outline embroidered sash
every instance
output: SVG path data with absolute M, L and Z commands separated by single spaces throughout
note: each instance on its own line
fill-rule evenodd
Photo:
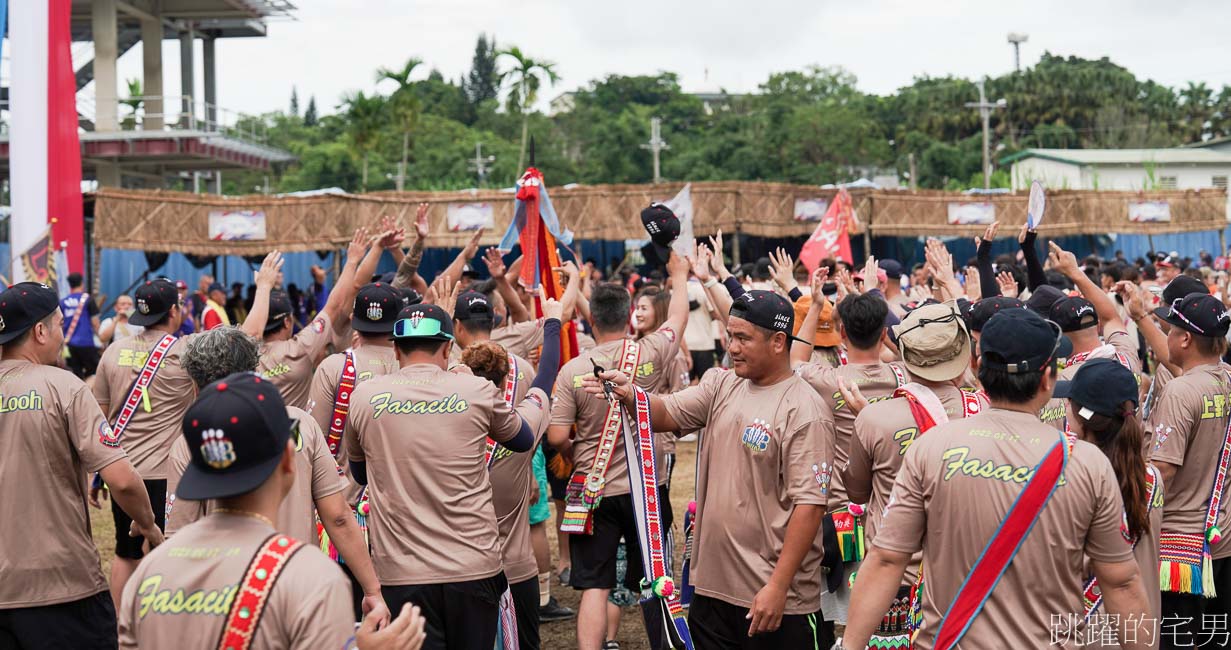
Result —
M 178 338 L 166 333 L 149 354 L 145 364 L 132 385 L 114 424 L 108 432 L 100 431 L 100 441 L 107 446 L 118 447 L 122 436 L 136 411 L 138 404 L 142 404 L 146 412 L 150 411 L 148 389 L 167 354 Z
M 563 533 L 591 535 L 593 527 L 593 511 L 598 508 L 605 487 L 606 475 L 615 444 L 621 430 L 621 408 L 618 402 L 612 402 L 608 407 L 595 457 L 588 473 L 574 472 L 566 489 L 565 508 L 560 529 Z M 626 339 L 623 344 L 618 369 L 633 381 L 639 360 L 640 347 L 638 343 Z
M 260 547 L 247 568 L 234 597 L 217 645 L 218 650 L 247 650 L 251 647 L 256 629 L 262 618 L 271 591 L 286 564 L 297 551 L 303 547 L 303 543 L 281 534 L 274 534 Z
M 511 408 L 515 406 L 514 400 L 517 392 L 519 371 L 516 358 L 513 354 L 508 353 L 509 371 L 506 379 L 504 391 L 504 398 L 506 402 Z M 490 468 L 498 457 L 499 443 L 490 437 L 486 438 L 485 457 L 485 466 Z
M 1096 577 L 1091 577 L 1083 588 L 1084 614 L 1083 618 L 1087 621 L 1095 614 L 1102 601 L 1101 591 Z M 1157 470 L 1152 466 L 1147 465 L 1146 479 L 1147 483 L 1147 516 L 1154 510 L 1159 488 L 1156 474 Z M 1141 540 L 1140 536 L 1138 539 L 1132 541 L 1132 546 L 1135 550 Z M 1127 515 L 1124 515 L 1123 528 L 1127 532 Z
M 327 442 L 330 452 L 337 458 L 350 406 L 350 400 L 357 381 L 357 373 L 353 350 L 349 349 L 344 352 L 343 366 L 336 389 L 332 415 L 327 436 Z
M 623 433 L 630 485 L 630 494 L 633 504 L 645 577 L 642 582 L 642 602 L 657 597 L 664 616 L 670 623 L 669 646 L 676 647 L 676 640 L 687 650 L 692 650 L 693 645 L 678 592 L 670 575 L 668 551 L 664 546 L 665 532 L 660 509 L 655 449 L 655 435 L 651 426 L 650 399 L 643 389 L 634 386 L 636 417 L 631 417 L 617 402 Z
M 506 587 L 499 601 L 499 631 L 498 646 L 504 650 L 518 650 L 518 632 L 515 602 L 511 593 L 511 587 Z M 511 408 L 515 406 L 514 402 L 518 384 L 517 378 L 519 373 L 516 357 L 510 353 L 508 354 L 509 370 L 504 387 L 504 399 Z M 485 457 L 485 466 L 490 469 L 499 456 L 500 444 L 488 436 L 486 440 Z
M 82 293 L 79 298 L 78 307 L 69 325 L 65 339 L 66 346 L 76 331 L 79 324 L 82 313 L 88 309 L 89 293 Z

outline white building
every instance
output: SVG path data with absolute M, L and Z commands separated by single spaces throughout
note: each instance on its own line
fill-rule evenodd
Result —
M 1231 170 L 1231 152 L 1223 152 L 1210 148 L 1183 147 L 1166 149 L 1028 149 L 1000 159 L 1002 165 L 1011 163 L 1011 183 L 1014 190 L 1029 188 L 1032 181 L 1037 180 L 1050 189 L 1130 190 L 1227 188 Z

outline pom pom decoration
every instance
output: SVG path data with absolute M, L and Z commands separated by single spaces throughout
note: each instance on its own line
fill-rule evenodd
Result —
M 370 507 L 369 502 L 365 500 L 358 505 L 358 512 L 366 517 L 366 516 L 370 515 Z
M 857 504 L 849 504 L 848 511 L 853 515 L 857 517 L 865 515 L 866 510 L 864 506 Z
M 675 587 L 672 579 L 667 576 L 661 576 L 653 581 L 651 588 L 652 592 L 657 596 L 661 598 L 669 598 L 674 592 Z
M 1221 530 L 1216 526 L 1211 526 L 1207 531 L 1207 540 L 1212 544 L 1217 544 L 1221 541 L 1222 537 Z
M 687 508 L 688 514 L 692 515 L 696 515 L 697 505 L 696 501 L 690 501 Z
M 857 575 L 857 571 L 851 574 L 848 579 L 848 589 L 853 589 L 856 579 Z

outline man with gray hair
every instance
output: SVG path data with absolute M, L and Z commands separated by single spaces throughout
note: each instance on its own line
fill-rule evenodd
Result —
M 291 434 L 295 442 L 297 467 L 291 491 L 281 503 L 276 524 L 278 531 L 299 540 L 314 543 L 318 533 L 314 516 L 314 506 L 321 525 L 363 589 L 362 609 L 365 617 L 373 614 L 387 621 L 389 614 L 380 592 L 381 587 L 372 565 L 363 531 L 359 527 L 344 496 L 346 486 L 318 425 L 305 411 L 287 405 L 287 414 L 296 425 Z M 203 332 L 193 340 L 182 360 L 182 365 L 199 389 L 234 373 L 255 371 L 260 358 L 258 341 L 236 327 L 229 326 Z M 180 436 L 171 450 L 168 480 L 167 530 L 169 535 L 207 514 L 214 506 L 214 502 L 176 501 L 174 491 L 191 458 L 185 437 Z

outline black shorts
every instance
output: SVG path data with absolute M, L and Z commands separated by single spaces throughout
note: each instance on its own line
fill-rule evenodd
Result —
M 690 378 L 699 380 L 704 373 L 715 365 L 715 350 L 697 351 L 690 350 L 690 354 L 692 362 L 692 368 L 690 372 Z
M 100 362 L 101 354 L 99 350 L 92 346 L 68 346 L 69 355 L 67 363 L 70 370 L 78 377 L 83 379 L 86 377 L 96 374 L 98 366 Z
M 547 478 L 550 491 L 551 499 L 557 501 L 562 501 L 565 499 L 566 489 L 571 476 L 558 477 L 553 472 L 551 468 L 551 461 L 560 454 L 555 449 L 549 445 L 543 444 L 542 448 L 544 452 L 547 469 Z
M 104 591 L 89 597 L 67 603 L 14 609 L 0 610 L 0 648 L 28 650 L 115 650 L 118 646 L 117 624 L 115 608 L 109 592 Z
M 424 650 L 443 650 L 457 648 L 479 650 L 489 650 L 494 647 L 499 623 L 499 600 L 508 585 L 503 572 L 492 577 L 453 583 L 414 585 L 383 585 L 381 591 L 390 612 L 399 612 L 404 604 L 409 603 L 419 607 L 426 621 Z
M 509 586 L 513 598 L 516 616 L 519 650 L 539 650 L 541 643 L 539 631 L 540 624 L 539 613 L 539 590 L 537 576 Z
M 111 507 L 115 524 L 115 555 L 121 558 L 133 560 L 140 560 L 145 556 L 142 548 L 144 537 L 130 537 L 129 533 L 132 520 L 112 498 Z M 165 530 L 166 502 L 167 481 L 163 479 L 152 479 L 143 481 L 148 494 L 157 525 L 161 530 Z
M 804 615 L 784 615 L 778 630 L 749 637 L 748 632 L 750 621 L 745 619 L 750 609 L 698 594 L 693 597 L 688 616 L 689 627 L 695 647 L 720 650 L 775 650 L 787 648 L 799 650 L 826 650 L 832 646 L 834 639 L 822 630 L 820 612 Z
M 571 565 L 570 586 L 577 590 L 594 589 L 614 589 L 617 584 L 617 555 L 619 543 L 623 537 L 626 546 L 627 568 L 623 585 L 633 592 L 639 591 L 644 574 L 639 538 L 631 495 L 604 496 L 593 516 L 593 533 L 589 535 L 569 534 Z M 662 506 L 662 527 L 664 531 L 669 530 L 674 520 L 670 500 L 664 497 L 665 491 L 659 488 L 659 502 Z

